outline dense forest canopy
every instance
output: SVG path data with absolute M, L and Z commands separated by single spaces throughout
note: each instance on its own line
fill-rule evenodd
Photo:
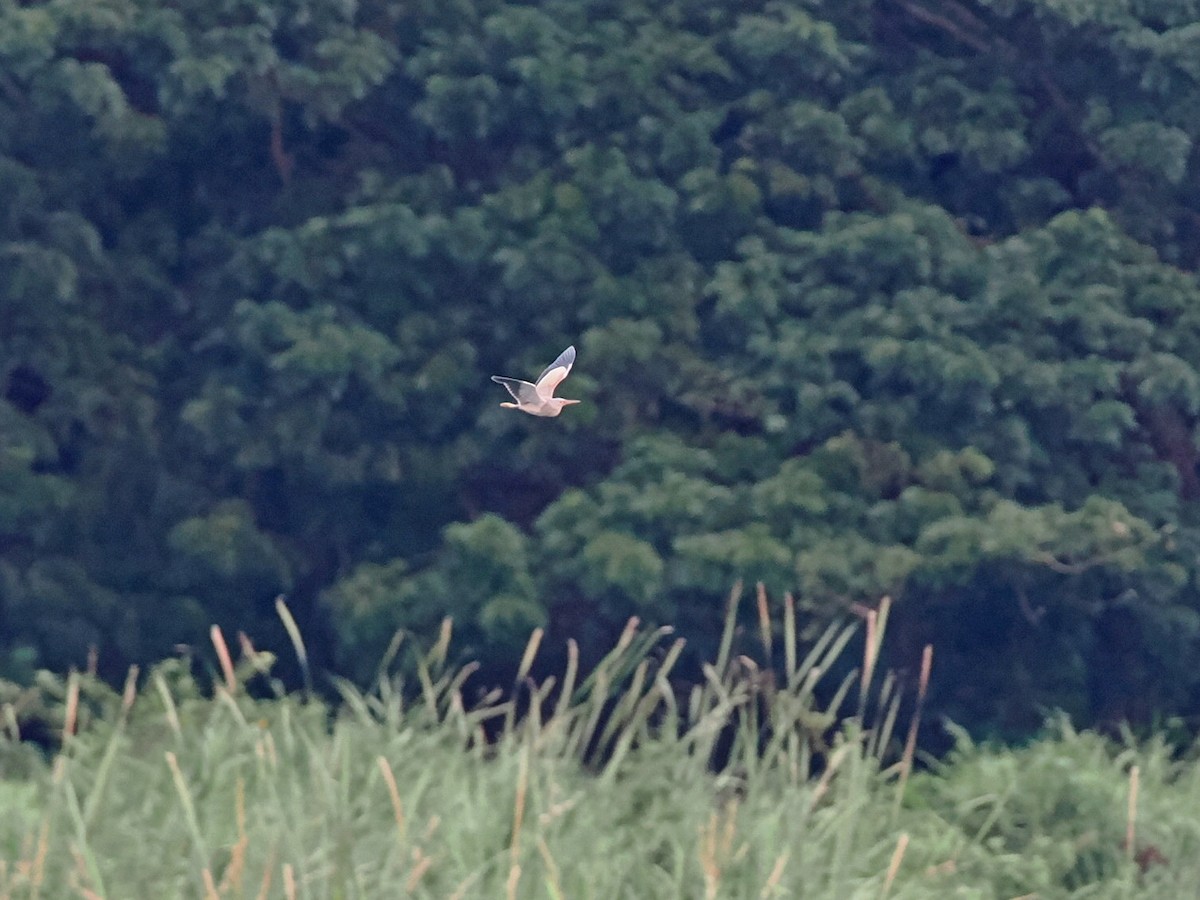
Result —
M 510 656 L 536 624 L 599 646 L 630 616 L 670 624 L 701 645 L 719 631 L 722 600 L 737 579 L 794 594 L 816 623 L 891 594 L 894 662 L 912 665 L 926 641 L 938 647 L 931 704 L 970 726 L 1020 734 L 1057 706 L 1089 722 L 1200 713 L 1200 468 L 1200 5 L 1193 0 L 597 0 L 393 2 L 389 0 L 0 0 L 0 676 L 81 664 L 94 645 L 105 673 L 202 641 L 210 622 L 282 643 L 273 601 L 285 594 L 322 665 L 368 678 L 398 627 L 428 638 L 449 613 L 468 654 L 495 662 Z M 571 342 L 580 354 L 565 394 L 585 401 L 554 420 L 499 409 L 505 394 L 487 375 L 533 376 Z

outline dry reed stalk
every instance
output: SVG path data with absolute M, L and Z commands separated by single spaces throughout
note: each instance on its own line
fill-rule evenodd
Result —
M 776 860 L 772 869 L 760 893 L 761 900 L 765 900 L 776 893 L 780 883 L 789 858 L 788 852 L 784 851 Z
M 131 665 L 128 671 L 122 695 L 121 714 L 123 718 L 127 716 L 136 698 L 137 686 L 137 680 L 139 673 L 139 667 L 136 665 Z
M 236 693 L 237 687 L 237 682 L 231 656 L 219 625 L 213 624 L 210 629 L 210 638 L 215 648 L 223 675 L 226 689 L 231 695 Z
M 931 672 L 933 653 L 933 646 L 927 643 L 923 650 L 916 703 L 906 740 L 901 762 L 901 768 L 894 812 L 898 813 L 906 784 L 911 773 L 914 760 L 918 731 Z
M 277 857 L 277 847 L 272 846 L 266 865 L 264 869 L 263 877 L 256 900 L 268 900 L 273 879 L 273 873 Z
M 448 654 L 453 632 L 453 621 L 451 617 L 447 616 L 441 621 L 438 639 L 428 656 L 430 662 L 440 666 L 444 664 Z
M 773 658 L 772 650 L 773 646 L 773 636 L 767 595 L 765 585 L 761 581 L 756 584 L 757 606 L 761 639 L 768 667 L 771 663 Z
M 618 655 L 626 650 L 632 642 L 640 625 L 640 619 L 636 616 L 631 616 L 628 620 L 615 646 L 613 656 Z
M 465 900 L 469 895 L 468 893 L 479 879 L 479 871 L 477 870 L 462 881 L 449 896 L 447 900 Z
M 68 686 L 62 740 L 64 747 L 68 742 L 70 737 L 74 735 L 76 730 L 80 691 L 78 674 L 72 670 L 68 678 Z
M 428 821 L 424 830 L 421 836 L 421 841 L 430 841 L 440 826 L 441 818 L 438 814 L 433 814 Z
M 516 681 L 520 682 L 526 677 L 531 668 L 541 643 L 544 633 L 544 629 L 539 627 L 533 630 L 528 641 L 520 662 L 517 672 Z
M 406 822 L 396 780 L 390 765 L 384 756 L 380 755 L 377 759 L 377 763 L 381 772 L 388 790 L 392 805 L 397 828 L 398 839 L 402 845 L 405 839 L 406 831 Z
M 889 864 L 884 883 L 880 895 L 881 900 L 887 896 L 897 875 L 909 841 L 908 833 L 901 833 Z
M 417 889 L 421 880 L 424 876 L 431 866 L 433 861 L 432 857 L 423 853 L 420 848 L 414 848 L 413 853 L 414 865 L 405 883 L 405 887 L 406 893 L 411 894 Z
M 891 599 L 888 595 L 881 599 L 878 609 L 870 609 L 866 611 L 866 637 L 864 649 L 864 663 L 861 681 L 860 694 L 864 704 L 867 691 L 872 680 L 882 643 L 882 639 L 890 609 Z

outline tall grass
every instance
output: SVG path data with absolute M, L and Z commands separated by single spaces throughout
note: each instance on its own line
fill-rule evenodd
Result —
M 700 683 L 682 688 L 673 677 L 684 643 L 631 622 L 611 652 L 585 676 L 573 644 L 559 678 L 531 680 L 543 635 L 535 631 L 520 665 L 518 691 L 467 703 L 464 686 L 472 670 L 450 668 L 451 626 L 418 661 L 411 685 L 386 676 L 368 693 L 342 682 L 336 708 L 304 695 L 252 700 L 245 684 L 269 673 L 271 659 L 242 639 L 236 662 L 219 629 L 212 634 L 221 675 L 210 692 L 200 690 L 182 666 L 167 663 L 115 693 L 87 676 L 72 675 L 61 688 L 62 745 L 45 766 L 11 739 L 16 717 L 7 709 L 0 786 L 0 898 L 433 898 L 825 898 L 1194 896 L 1200 880 L 1200 775 L 1157 744 L 1122 748 L 1060 725 L 1055 736 L 1018 753 L 975 747 L 964 736 L 952 760 L 935 771 L 912 773 L 921 696 L 929 679 L 930 655 L 925 657 L 906 729 L 896 679 L 876 671 L 889 604 L 867 614 L 861 664 L 835 683 L 826 683 L 860 626 L 836 625 L 802 648 L 790 598 L 776 611 L 758 591 L 758 661 L 736 648 L 739 590 L 730 597 L 722 640 Z

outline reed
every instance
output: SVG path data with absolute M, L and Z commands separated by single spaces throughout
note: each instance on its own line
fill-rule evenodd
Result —
M 545 635 L 534 632 L 518 665 L 518 697 L 493 692 L 471 703 L 463 693 L 472 668 L 453 668 L 449 620 L 407 680 L 390 674 L 366 692 L 341 681 L 336 709 L 306 694 L 254 699 L 244 681 L 263 676 L 271 660 L 239 636 L 239 660 L 216 628 L 212 630 L 219 682 L 208 696 L 167 663 L 144 675 L 133 671 L 119 694 L 78 672 L 62 683 L 62 749 L 21 791 L 0 778 L 0 899 L 101 896 L 302 897 L 721 897 L 914 898 L 965 893 L 984 896 L 1174 897 L 1200 879 L 1200 776 L 1158 744 L 1123 747 L 1064 728 L 1021 752 L 977 747 L 963 735 L 952 759 L 930 771 L 915 767 L 921 715 L 931 679 L 933 648 L 925 648 L 914 686 L 880 669 L 889 603 L 856 622 L 832 624 L 807 643 L 793 598 L 775 604 L 759 585 L 747 618 L 758 626 L 739 638 L 741 588 L 730 593 L 720 645 L 698 685 L 679 682 L 684 641 L 631 619 L 611 651 L 590 671 L 581 671 L 578 648 L 569 643 L 564 672 L 539 680 L 531 676 Z M 858 666 L 845 664 L 852 639 L 866 630 Z

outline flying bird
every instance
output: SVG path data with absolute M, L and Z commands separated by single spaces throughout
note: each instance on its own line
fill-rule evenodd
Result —
M 553 396 L 555 390 L 571 371 L 576 355 L 575 347 L 570 346 L 552 363 L 539 376 L 535 384 L 517 379 L 493 375 L 490 379 L 506 387 L 517 403 L 504 402 L 499 405 L 505 408 L 516 409 L 535 416 L 554 417 L 560 414 L 564 406 L 579 403 L 579 400 L 558 398 Z

